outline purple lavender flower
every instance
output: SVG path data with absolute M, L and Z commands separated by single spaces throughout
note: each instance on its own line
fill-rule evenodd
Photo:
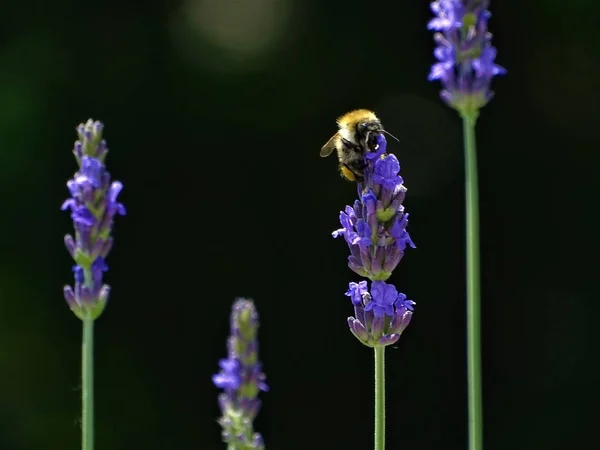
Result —
M 378 147 L 376 152 L 368 153 L 365 159 L 366 165 L 362 182 L 357 183 L 359 199 L 355 201 L 353 207 L 347 206 L 340 214 L 341 228 L 332 233 L 333 237 L 343 236 L 349 247 L 351 254 L 348 259 L 348 265 L 354 272 L 373 281 L 388 279 L 402 258 L 407 246 L 416 248 L 406 229 L 408 221 L 408 214 L 404 212 L 403 202 L 406 190 L 403 184 L 403 178 L 399 176 L 400 166 L 396 156 L 385 153 L 387 144 L 384 136 L 380 134 L 377 138 Z M 373 154 L 380 155 L 373 159 Z
M 464 114 L 476 112 L 494 97 L 490 87 L 493 76 L 506 73 L 505 69 L 495 63 L 496 50 L 491 43 L 491 35 L 487 30 L 488 21 L 491 15 L 488 9 L 489 0 L 438 0 L 431 3 L 431 10 L 437 16 L 428 23 L 428 28 L 437 31 L 434 35 L 434 40 L 437 46 L 433 53 L 438 62 L 433 65 L 428 80 L 439 79 L 443 86 L 440 96 L 449 106 Z
M 392 285 L 381 281 L 375 281 L 371 283 L 371 293 L 367 288 L 367 281 L 362 281 L 358 283 L 350 283 L 346 296 L 350 297 L 355 310 L 355 317 L 349 317 L 348 322 L 350 330 L 357 339 L 365 345 L 371 347 L 392 345 L 397 342 L 403 332 L 410 322 L 412 317 L 414 302 L 409 300 Z
M 380 133 L 377 137 L 377 149 L 373 152 L 367 153 L 365 159 L 364 179 L 357 184 L 359 197 L 352 207 L 348 205 L 340 215 L 341 228 L 333 232 L 334 237 L 344 236 L 350 250 L 348 265 L 354 272 L 372 281 L 370 294 L 366 281 L 350 283 L 346 296 L 350 297 L 355 309 L 355 316 L 348 319 L 351 332 L 364 344 L 371 347 L 391 345 L 396 342 L 410 321 L 414 302 L 407 300 L 405 295 L 399 293 L 393 285 L 385 283 L 401 260 L 407 247 L 416 248 L 407 231 L 408 216 L 402 204 L 407 190 L 400 175 L 400 165 L 395 155 L 386 153 L 387 144 L 384 136 Z
M 213 383 L 219 388 L 223 389 L 223 393 L 218 397 L 222 415 L 219 422 L 223 429 L 222 434 L 224 442 L 231 448 L 238 450 L 256 450 L 265 448 L 260 433 L 254 433 L 252 423 L 260 408 L 260 401 L 257 397 L 259 392 L 268 390 L 258 357 L 258 346 L 257 333 L 259 324 L 257 311 L 252 301 L 244 299 L 237 299 L 232 307 L 231 322 L 231 334 L 227 341 L 228 357 L 219 361 L 221 371 L 213 377 Z
M 116 181 L 111 183 L 110 175 L 106 170 L 104 163 L 108 150 L 106 143 L 102 138 L 103 125 L 99 122 L 90 120 L 85 124 L 80 124 L 77 128 L 79 139 L 75 144 L 73 152 L 77 161 L 79 169 L 67 184 L 71 197 L 64 202 L 61 209 L 70 210 L 74 225 L 75 237 L 67 233 L 64 240 L 66 247 L 76 264 L 73 268 L 75 283 L 74 288 L 68 285 L 64 287 L 64 297 L 72 310 L 82 321 L 87 315 L 94 319 L 102 313 L 109 295 L 110 288 L 103 283 L 103 273 L 108 270 L 105 260 L 112 247 L 113 241 L 111 234 L 114 216 L 125 215 L 125 207 L 116 200 L 123 187 L 121 183 Z

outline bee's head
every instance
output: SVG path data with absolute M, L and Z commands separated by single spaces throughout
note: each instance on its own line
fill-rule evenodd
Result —
M 383 126 L 379 120 L 368 120 L 370 121 L 365 121 L 357 123 L 357 132 L 362 135 L 372 132 L 379 132 L 383 130 Z
M 379 120 L 370 120 L 368 121 L 359 122 L 356 127 L 356 132 L 359 142 L 366 147 L 365 151 L 374 151 L 372 150 L 377 144 L 376 139 L 378 134 L 383 133 L 383 126 Z

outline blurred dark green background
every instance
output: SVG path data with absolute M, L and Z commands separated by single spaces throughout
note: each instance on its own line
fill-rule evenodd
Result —
M 253 297 L 262 316 L 261 352 L 270 387 L 256 425 L 270 449 L 342 448 L 367 450 L 372 444 L 372 355 L 346 330 L 351 304 L 344 295 L 348 282 L 358 280 L 346 266 L 347 246 L 329 236 L 338 226 L 338 211 L 354 199 L 355 189 L 336 175 L 335 160 L 318 158 L 319 147 L 335 132 L 335 117 L 355 107 L 373 108 L 401 142 L 388 146 L 399 157 L 408 190 L 406 206 L 411 215 L 410 231 L 419 249 L 408 252 L 391 281 L 418 303 L 414 320 L 395 350 L 387 351 L 389 449 L 466 449 L 462 137 L 459 118 L 438 99 L 439 85 L 426 82 L 434 44 L 425 24 L 431 18 L 426 1 L 204 0 L 166 1 L 3 1 L 0 16 L 0 183 L 2 206 L 0 249 L 0 450 L 76 450 L 79 445 L 79 404 L 80 324 L 62 299 L 62 285 L 72 281 L 71 262 L 61 238 L 72 229 L 69 216 L 58 209 L 68 194 L 65 184 L 76 168 L 71 152 L 77 124 L 91 117 L 104 121 L 110 171 L 126 185 L 122 197 L 129 214 L 117 220 L 107 282 L 114 288 L 108 308 L 96 324 L 97 450 L 162 450 L 221 449 L 216 390 L 209 380 L 225 350 L 230 304 L 237 295 Z M 599 369 L 596 364 L 598 301 L 598 165 L 600 161 L 600 51 L 599 4 L 588 0 L 495 2 L 491 24 L 500 62 L 510 73 L 494 82 L 496 96 L 477 124 L 481 181 L 485 432 L 486 449 L 569 449 L 596 437 Z

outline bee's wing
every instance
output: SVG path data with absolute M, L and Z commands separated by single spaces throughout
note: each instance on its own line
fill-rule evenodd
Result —
M 322 157 L 326 157 L 330 155 L 336 148 L 336 142 L 338 137 L 338 133 L 337 133 L 333 135 L 321 149 L 320 152 L 320 156 Z

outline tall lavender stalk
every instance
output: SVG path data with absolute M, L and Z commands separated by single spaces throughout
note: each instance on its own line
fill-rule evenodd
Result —
M 219 395 L 219 403 L 222 414 L 219 422 L 222 427 L 222 434 L 223 440 L 228 446 L 228 450 L 264 450 L 264 443 L 261 435 L 253 431 L 253 421 L 259 412 L 261 403 L 257 396 L 259 392 L 268 390 L 258 357 L 258 342 L 257 335 L 259 324 L 258 314 L 252 301 L 245 299 L 237 299 L 233 304 L 230 322 L 231 332 L 227 342 L 228 355 L 226 359 L 220 359 L 219 364 L 221 371 L 213 377 L 213 382 L 218 388 L 223 389 L 223 393 Z
M 466 248 L 467 280 L 467 351 L 468 373 L 469 437 L 470 450 L 483 450 L 483 440 L 481 377 L 480 310 L 479 225 L 477 168 L 475 136 L 475 126 L 480 109 L 494 97 L 490 87 L 493 76 L 506 73 L 505 69 L 495 64 L 496 50 L 491 43 L 491 35 L 486 28 L 491 15 L 488 10 L 489 0 L 437 0 L 430 5 L 435 17 L 429 23 L 428 28 L 436 31 L 434 39 L 437 45 L 434 54 L 438 62 L 433 65 L 428 80 L 440 80 L 443 87 L 440 95 L 443 101 L 459 113 L 463 122 L 465 165 Z
M 354 307 L 355 317 L 348 317 L 349 330 L 363 344 L 374 349 L 375 383 L 375 450 L 385 450 L 385 347 L 396 343 L 411 320 L 414 302 L 408 299 L 391 284 L 386 283 L 401 260 L 407 247 L 415 247 L 406 229 L 408 216 L 402 204 L 407 190 L 399 174 L 400 166 L 396 156 L 386 153 L 387 145 L 384 135 L 378 134 L 376 151 L 366 154 L 365 161 L 364 179 L 357 184 L 358 198 L 352 206 L 348 206 L 339 214 L 342 228 L 333 232 L 334 237 L 343 236 L 350 249 L 348 265 L 355 273 L 372 281 L 369 289 L 367 281 L 351 282 L 346 293 Z
M 106 170 L 104 163 L 108 150 L 105 142 L 102 138 L 103 124 L 90 120 L 85 124 L 80 124 L 77 128 L 78 137 L 73 150 L 79 169 L 67 184 L 71 197 L 64 202 L 61 209 L 70 210 L 74 225 L 74 237 L 68 233 L 64 239 L 66 247 L 74 261 L 73 271 L 75 280 L 74 287 L 64 286 L 64 296 L 70 308 L 83 323 L 82 356 L 82 450 L 93 450 L 94 445 L 93 364 L 93 322 L 104 310 L 110 291 L 109 285 L 103 284 L 103 273 L 108 270 L 105 260 L 113 244 L 111 233 L 114 218 L 116 214 L 125 215 L 125 207 L 116 200 L 123 187 L 120 182 L 110 182 L 110 175 Z

